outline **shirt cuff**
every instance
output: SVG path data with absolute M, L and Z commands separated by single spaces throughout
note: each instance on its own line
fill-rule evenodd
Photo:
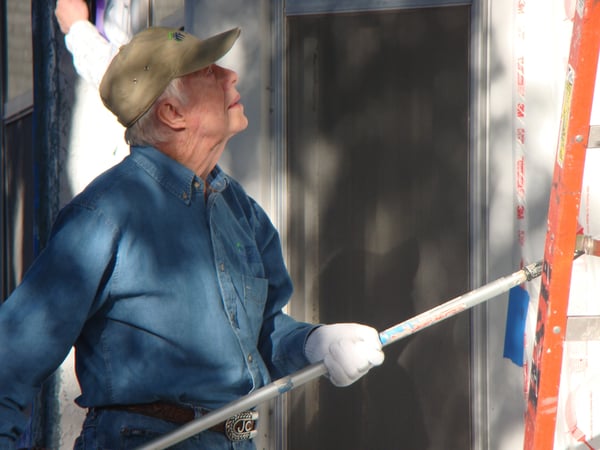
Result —
M 16 450 L 16 446 L 15 442 L 11 439 L 3 436 L 0 436 L 0 450 Z

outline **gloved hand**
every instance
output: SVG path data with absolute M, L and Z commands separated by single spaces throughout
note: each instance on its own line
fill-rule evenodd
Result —
M 378 333 L 375 329 L 365 325 L 350 323 L 339 323 L 341 324 L 324 325 L 313 330 L 308 337 L 305 346 L 305 354 L 308 360 L 312 363 L 323 361 L 327 369 L 330 380 L 335 386 L 348 386 L 367 373 L 371 367 L 382 364 L 384 357 Z

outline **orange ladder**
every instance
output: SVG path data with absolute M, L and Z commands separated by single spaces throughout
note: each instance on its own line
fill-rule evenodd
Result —
M 545 244 L 535 340 L 529 385 L 525 423 L 524 450 L 553 450 L 564 343 L 567 324 L 567 312 L 574 250 L 576 246 L 577 219 L 580 204 L 584 165 L 590 130 L 590 121 L 600 42 L 600 0 L 577 0 L 563 100 L 560 129 L 548 213 L 548 225 Z

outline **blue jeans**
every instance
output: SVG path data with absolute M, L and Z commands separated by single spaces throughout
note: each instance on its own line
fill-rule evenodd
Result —
M 177 424 L 146 416 L 121 411 L 107 410 L 90 410 L 86 416 L 81 434 L 75 441 L 74 450 L 125 450 L 134 449 L 178 428 Z M 231 442 L 224 434 L 208 430 L 168 448 L 175 450 L 256 450 L 253 440 Z

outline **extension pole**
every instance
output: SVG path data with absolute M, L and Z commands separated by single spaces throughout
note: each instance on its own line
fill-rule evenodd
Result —
M 320 362 L 311 365 L 288 376 L 279 379 L 247 395 L 205 415 L 143 446 L 137 448 L 137 450 L 159 450 L 167 448 L 226 420 L 239 412 L 247 410 L 287 392 L 327 373 L 324 363 Z M 453 299 L 383 331 L 379 335 L 382 345 L 386 346 L 495 297 L 526 281 L 530 281 L 541 274 L 542 261 L 529 265 L 520 270 Z

